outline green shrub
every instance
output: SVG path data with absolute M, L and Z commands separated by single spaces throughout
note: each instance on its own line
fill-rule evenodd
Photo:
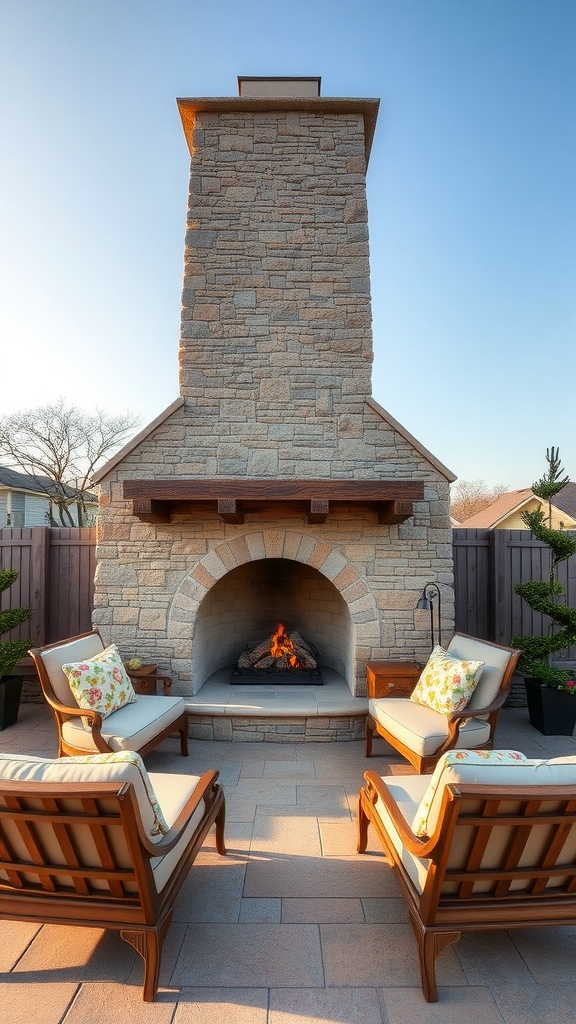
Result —
M 31 643 L 29 639 L 7 642 L 0 642 L 0 677 L 8 675 L 17 663 L 27 652 Z M 18 625 L 30 618 L 31 609 L 27 608 L 0 609 L 0 635 L 8 632 Z M 0 570 L 0 593 L 10 588 L 19 575 L 18 570 Z

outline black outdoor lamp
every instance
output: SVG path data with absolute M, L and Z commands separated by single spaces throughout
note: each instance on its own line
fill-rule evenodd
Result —
M 421 597 L 419 598 L 416 606 L 417 610 L 430 610 L 430 616 L 431 644 L 433 650 L 435 645 L 434 628 L 434 601 L 438 600 L 438 643 L 442 644 L 441 631 L 441 597 L 439 588 L 437 584 L 430 582 L 424 586 Z

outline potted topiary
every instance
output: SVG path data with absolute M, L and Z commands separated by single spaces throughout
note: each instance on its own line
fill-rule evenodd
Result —
M 10 674 L 17 663 L 28 651 L 31 641 L 27 640 L 0 642 L 0 730 L 16 723 L 22 688 L 22 678 Z M 4 634 L 30 618 L 31 608 L 9 608 L 0 610 L 0 635 Z M 0 593 L 10 588 L 20 574 L 17 570 L 0 570 Z
M 549 617 L 550 625 L 546 636 L 514 637 L 511 643 L 522 651 L 518 664 L 518 673 L 524 674 L 528 707 L 531 724 L 544 734 L 572 735 L 576 724 L 576 672 L 553 665 L 552 658 L 554 653 L 576 644 L 576 609 L 568 607 L 562 600 L 566 588 L 558 580 L 557 566 L 576 552 L 576 538 L 562 529 L 552 528 L 552 499 L 569 481 L 568 477 L 561 478 L 562 470 L 559 457 L 559 449 L 553 447 L 545 452 L 549 470 L 541 479 L 532 485 L 532 492 L 548 504 L 547 515 L 542 507 L 520 513 L 523 521 L 537 539 L 548 545 L 551 554 L 549 579 L 526 581 L 515 585 L 516 592 L 536 611 Z

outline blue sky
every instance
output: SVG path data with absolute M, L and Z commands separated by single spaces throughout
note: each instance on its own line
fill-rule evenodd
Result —
M 47 403 L 61 395 L 82 408 L 138 413 L 144 426 L 177 397 L 177 354 L 189 159 L 175 97 L 237 95 L 237 75 L 322 75 L 322 95 L 380 97 L 381 107 L 368 173 L 374 347 L 373 396 L 460 478 L 516 487 L 527 486 L 545 470 L 545 447 L 558 444 L 566 471 L 576 481 L 576 0 L 243 0 L 163 0 L 162 4 L 145 0 L 0 0 L 0 413 Z

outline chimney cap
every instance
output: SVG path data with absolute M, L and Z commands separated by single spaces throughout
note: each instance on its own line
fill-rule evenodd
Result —
M 241 97 L 265 98 L 270 97 L 311 98 L 320 96 L 321 77 L 292 77 L 288 76 L 270 77 L 238 76 L 238 92 Z

